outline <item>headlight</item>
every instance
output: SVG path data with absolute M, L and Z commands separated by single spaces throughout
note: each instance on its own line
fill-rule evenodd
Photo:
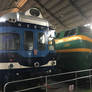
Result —
M 54 46 L 53 45 L 49 45 L 49 50 L 54 50 Z

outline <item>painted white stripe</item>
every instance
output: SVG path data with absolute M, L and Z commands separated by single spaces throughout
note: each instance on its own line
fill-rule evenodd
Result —
M 24 66 L 21 65 L 17 62 L 13 62 L 9 63 L 0 63 L 0 69 L 13 69 L 26 68 L 30 68 L 32 67 Z M 14 67 L 11 67 L 12 66 Z
M 26 68 L 24 69 L 29 68 L 33 68 L 29 66 L 23 66 L 21 65 L 17 62 L 10 62 L 8 63 L 0 63 L 0 70 L 3 69 L 23 69 Z M 48 64 L 46 64 L 40 67 L 52 66 L 55 66 L 56 65 L 56 61 L 49 61 Z M 55 63 L 52 63 L 53 62 Z M 11 66 L 12 66 L 12 67 L 11 68 Z
M 56 64 L 56 60 L 52 61 L 50 61 L 46 64 L 41 67 L 48 66 L 55 66 Z

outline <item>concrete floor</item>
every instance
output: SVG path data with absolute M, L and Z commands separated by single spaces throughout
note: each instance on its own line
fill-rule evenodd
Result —
M 48 92 L 92 92 L 92 88 L 91 90 L 87 88 L 78 89 L 78 87 L 76 91 L 76 89 L 73 91 L 69 91 L 69 85 L 64 83 L 61 84 L 55 85 L 54 85 L 48 88 L 47 91 Z M 53 84 L 55 82 L 54 80 Z M 51 84 L 51 81 L 50 82 Z
M 82 90 L 70 91 L 68 89 L 64 88 L 60 88 L 58 89 L 48 89 L 48 92 L 92 92 L 92 90 Z

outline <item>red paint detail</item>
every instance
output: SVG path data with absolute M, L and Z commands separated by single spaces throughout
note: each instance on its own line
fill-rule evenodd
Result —
M 12 60 L 14 59 L 10 59 L 10 62 L 14 61 Z
M 51 87 L 47 85 L 47 88 L 51 88 Z
M 37 51 L 38 50 L 34 49 L 34 55 L 37 55 Z

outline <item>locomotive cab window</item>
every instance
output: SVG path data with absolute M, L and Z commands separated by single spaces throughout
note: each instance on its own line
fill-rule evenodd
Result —
M 27 50 L 32 50 L 33 48 L 33 32 L 29 31 L 25 31 L 24 34 L 24 49 Z
M 83 33 L 91 33 L 92 31 L 89 27 L 80 27 L 80 31 L 81 35 Z
M 45 38 L 45 34 L 43 33 L 38 33 L 38 50 L 44 50 L 45 49 L 45 45 L 46 41 Z
M 18 34 L 16 33 L 0 33 L 0 50 L 18 50 L 20 46 L 20 38 Z
M 73 36 L 71 35 L 76 35 L 77 34 L 76 29 L 71 29 L 73 30 L 66 31 L 64 35 L 64 37 Z
M 56 38 L 59 38 L 60 37 L 60 33 L 57 33 L 56 36 Z

